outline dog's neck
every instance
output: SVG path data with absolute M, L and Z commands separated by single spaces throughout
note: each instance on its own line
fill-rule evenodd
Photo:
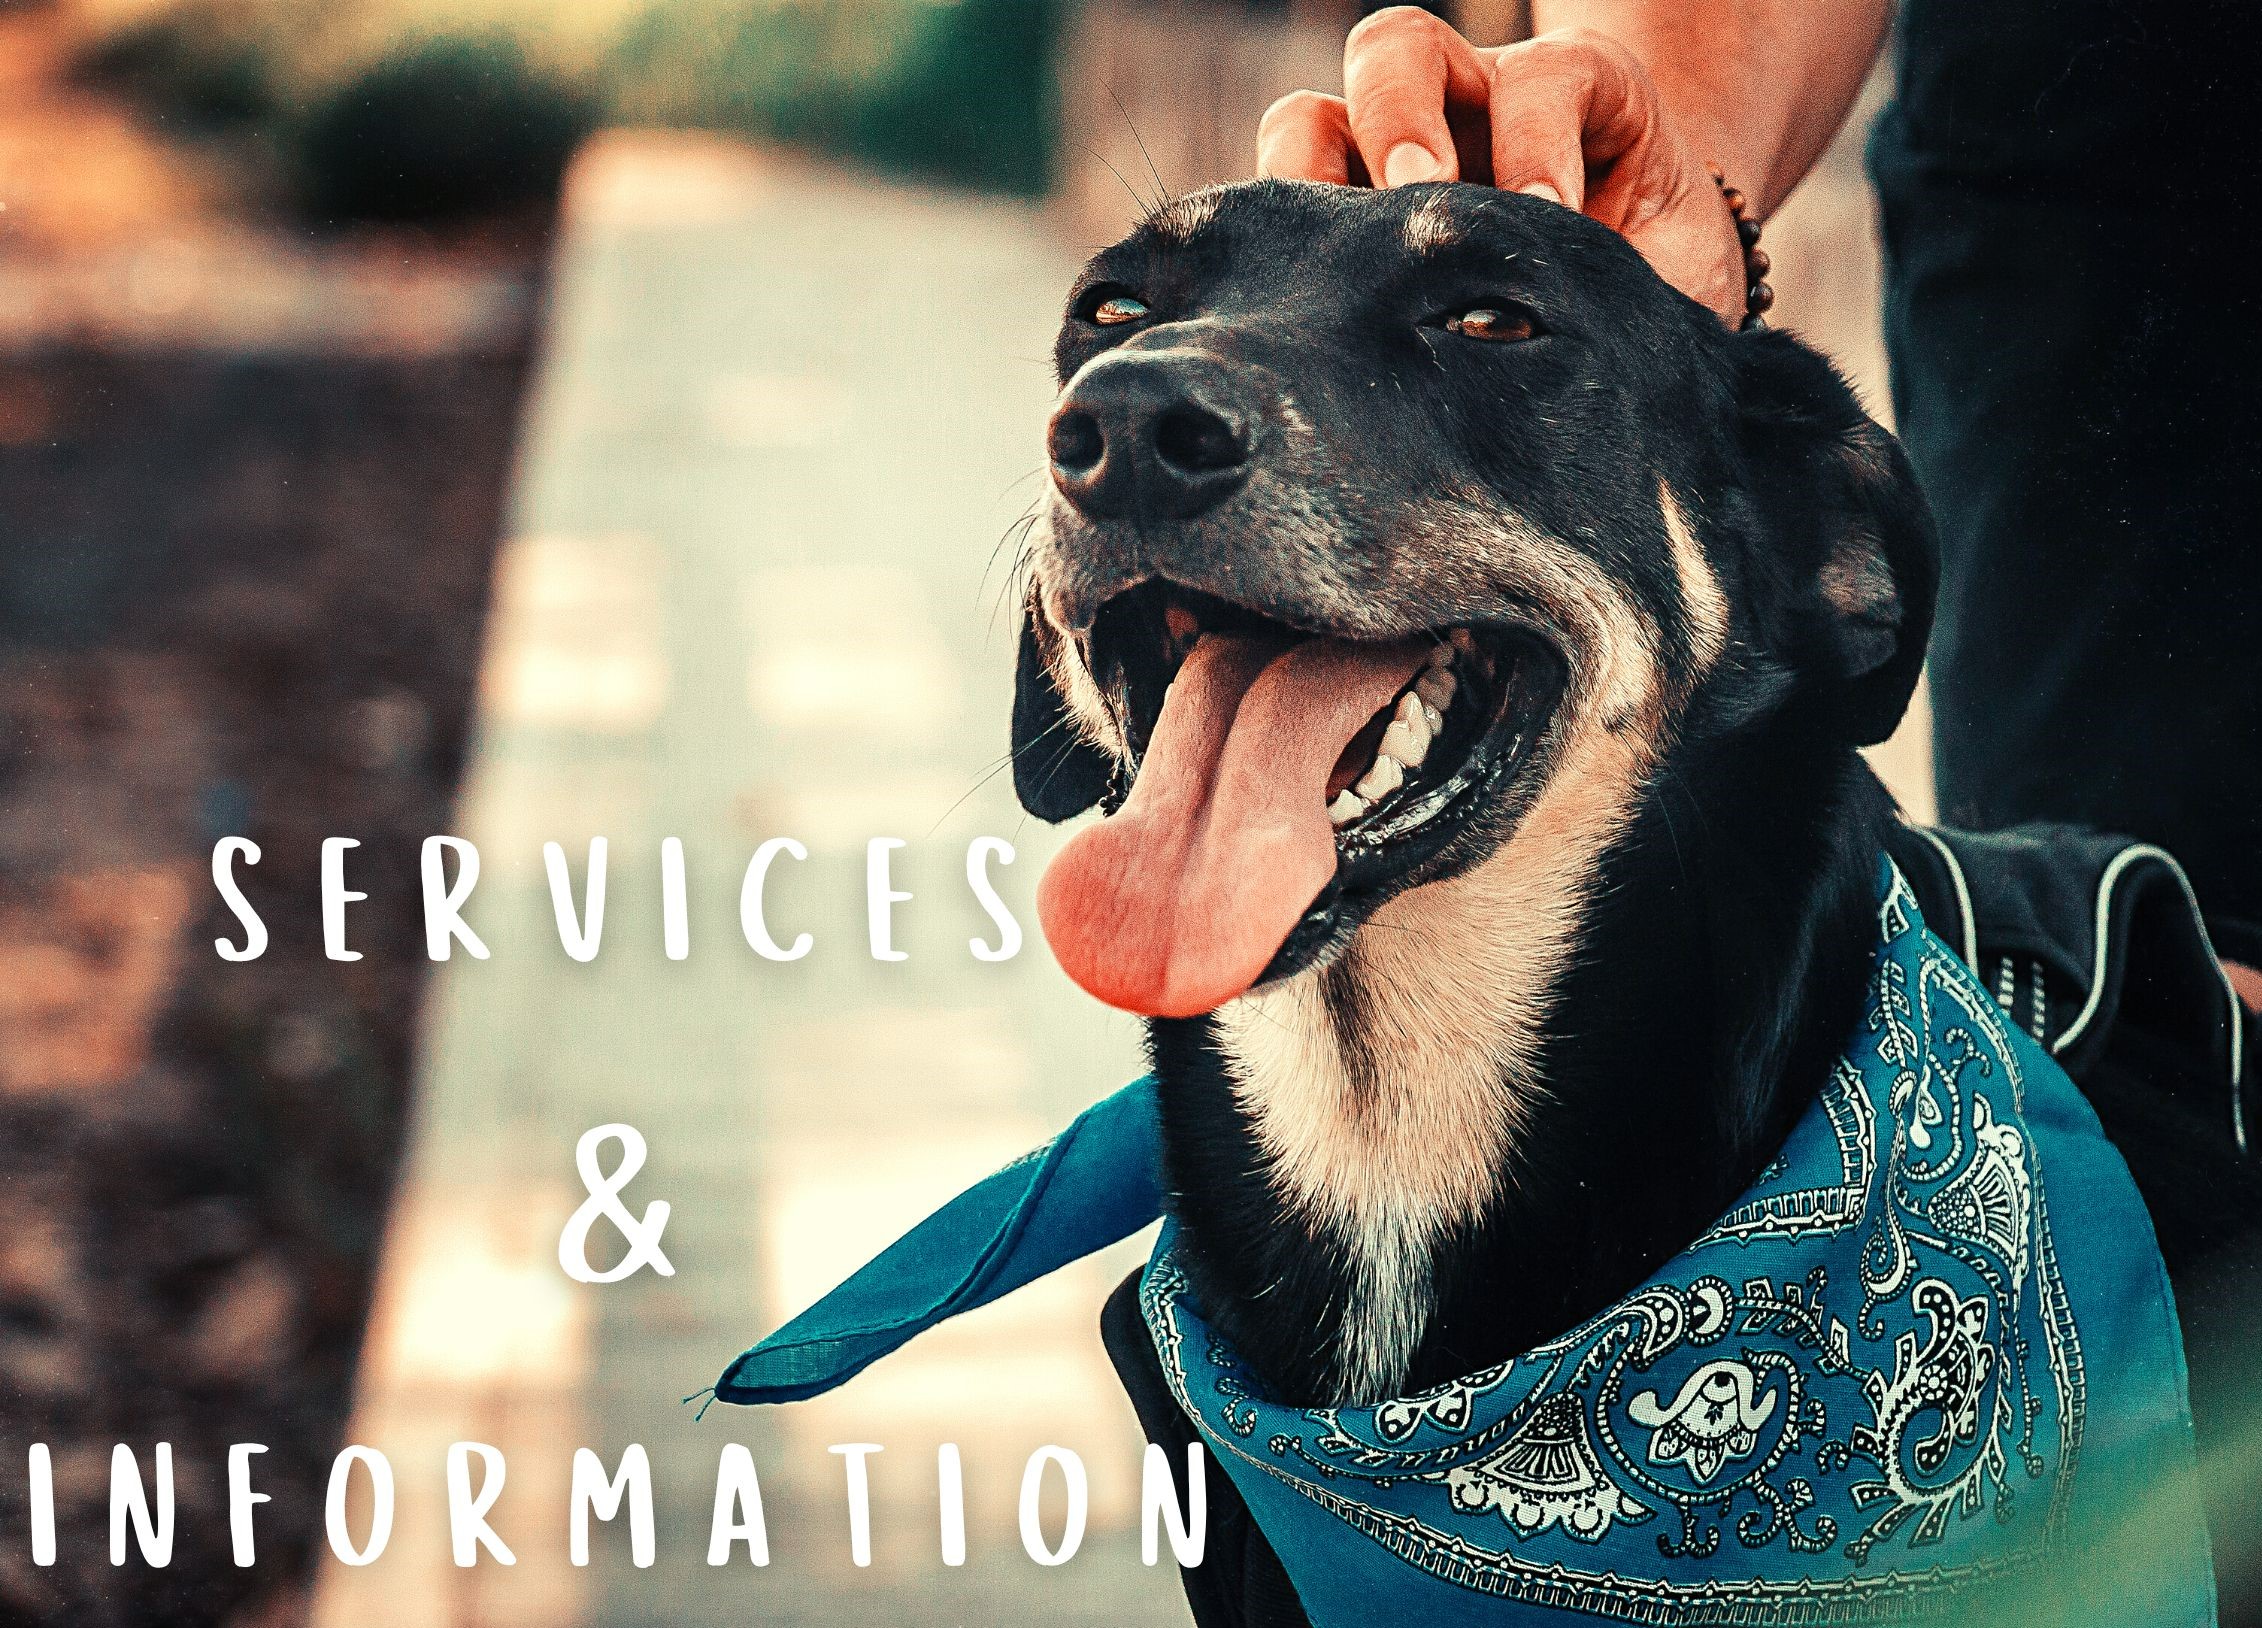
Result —
M 1744 741 L 1626 789 L 1621 808 L 1594 805 L 1609 775 L 1571 776 L 1589 800 L 1542 799 L 1492 860 L 1380 911 L 1333 965 L 1199 1020 L 1152 1025 L 1172 1188 L 1189 1270 L 1207 1312 L 1286 1401 L 1371 1401 L 1487 1366 L 1575 1326 L 1689 1244 L 1752 1178 L 1824 1079 L 1854 1020 L 1874 934 L 1874 870 L 1892 804 L 1851 751 L 1769 738 Z

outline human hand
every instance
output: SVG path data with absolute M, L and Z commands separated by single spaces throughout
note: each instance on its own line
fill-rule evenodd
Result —
M 1478 48 L 1429 11 L 1400 5 L 1371 15 L 1353 29 L 1345 45 L 1345 97 L 1298 91 L 1273 104 L 1260 125 L 1257 162 L 1261 175 L 1386 187 L 1425 181 L 1484 181 L 1576 208 L 1627 237 L 1665 280 L 1735 325 L 1745 313 L 1743 244 L 1706 162 L 1728 156 L 1707 150 L 1665 103 L 1650 72 L 1633 52 L 1605 34 L 1567 29 L 1499 48 Z

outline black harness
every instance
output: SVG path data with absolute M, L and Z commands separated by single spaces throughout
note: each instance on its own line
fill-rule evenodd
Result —
M 1934 931 L 1967 961 L 2012 1021 L 2049 1049 L 2076 1082 L 2085 1085 L 2111 1060 L 2141 1051 L 2144 1073 L 2186 1113 L 2220 1128 L 2232 1151 L 2247 1157 L 2262 1128 L 2248 1098 L 2252 1025 L 2221 967 L 2203 910 L 2178 862 L 2158 847 L 2068 826 L 2037 823 L 1984 834 L 1918 826 L 1898 827 L 1887 843 Z M 2162 1067 L 2163 1052 L 2181 1061 L 2178 1067 Z

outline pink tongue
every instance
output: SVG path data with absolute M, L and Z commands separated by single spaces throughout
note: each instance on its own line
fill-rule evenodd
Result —
M 1419 639 L 1380 645 L 1314 638 L 1291 646 L 1215 634 L 1201 638 L 1172 683 L 1129 799 L 1117 814 L 1076 836 L 1053 861 L 1038 888 L 1039 917 L 1060 964 L 1087 992 L 1112 1005 L 1149 1016 L 1191 1016 L 1212 1010 L 1249 989 L 1335 870 L 1335 841 L 1326 811 L 1326 780 L 1351 738 L 1416 675 L 1427 651 Z

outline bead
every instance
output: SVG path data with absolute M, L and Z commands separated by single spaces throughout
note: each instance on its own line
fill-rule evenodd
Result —
M 1762 224 L 1748 214 L 1749 201 L 1740 189 L 1730 186 L 1719 169 L 1707 166 L 1725 204 L 1730 210 L 1745 262 L 1746 288 L 1746 312 L 1741 326 L 1746 329 L 1765 328 L 1760 314 L 1771 308 L 1774 302 L 1773 290 L 1765 280 L 1772 267 L 1771 258 L 1757 247 L 1762 231 Z

